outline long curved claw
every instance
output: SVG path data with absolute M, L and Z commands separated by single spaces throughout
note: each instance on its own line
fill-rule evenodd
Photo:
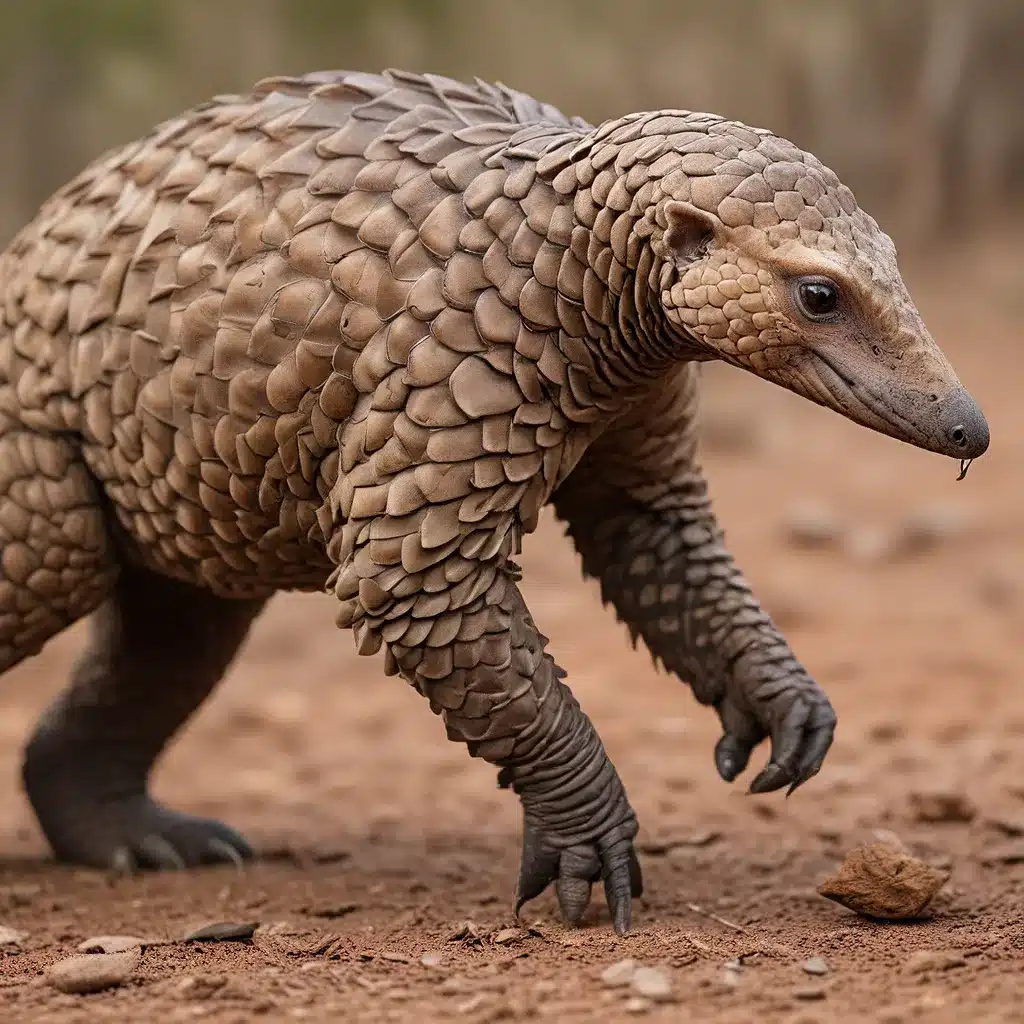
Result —
M 117 801 L 99 802 L 85 813 L 79 804 L 77 815 L 68 822 L 76 828 L 59 837 L 55 850 L 61 860 L 111 869 L 120 874 L 132 874 L 148 870 L 183 870 L 203 865 L 230 864 L 240 867 L 255 854 L 246 840 L 232 828 L 216 820 L 195 817 L 164 808 L 143 795 Z
M 602 879 L 606 899 L 616 934 L 623 936 L 631 930 L 632 900 L 643 894 L 642 873 L 632 840 L 615 834 L 590 843 L 575 844 L 561 849 L 545 841 L 542 830 L 528 824 L 524 828 L 523 851 L 515 902 L 517 916 L 525 903 L 539 895 L 554 881 L 561 913 L 567 922 L 575 926 L 580 923 L 590 903 L 593 885 Z
M 559 854 L 557 850 L 546 847 L 540 834 L 529 825 L 525 825 L 520 870 L 515 900 L 515 913 L 517 917 L 523 905 L 542 894 L 549 884 L 558 878 Z
M 718 772 L 725 781 L 731 782 L 746 768 L 753 750 L 765 737 L 771 737 L 771 759 L 750 784 L 749 791 L 756 794 L 772 792 L 787 787 L 789 794 L 817 774 L 833 741 L 837 718 L 829 702 L 818 688 L 806 685 L 795 693 L 787 688 L 780 689 L 772 699 L 761 702 L 745 700 L 741 703 L 728 693 L 716 706 L 725 731 L 715 748 L 715 761 Z

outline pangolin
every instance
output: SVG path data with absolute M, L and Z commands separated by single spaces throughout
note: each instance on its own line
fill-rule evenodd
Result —
M 358 649 L 419 690 L 454 739 L 499 769 L 497 783 L 518 793 L 525 818 L 516 910 L 554 882 L 564 918 L 578 923 L 601 880 L 616 931 L 626 932 L 643 882 L 633 845 L 638 825 L 621 781 L 524 602 L 515 555 L 549 503 L 620 621 L 722 721 L 716 769 L 731 782 L 763 739 L 771 739 L 771 760 L 750 785 L 755 793 L 800 785 L 819 770 L 833 737 L 835 712 L 757 600 L 725 547 L 696 455 L 699 364 L 715 358 L 759 375 L 859 423 L 932 452 L 967 460 L 987 450 L 988 424 L 925 327 L 900 277 L 893 244 L 829 168 L 785 139 L 716 115 L 671 109 L 632 114 L 594 126 L 503 85 L 394 71 L 379 74 L 329 72 L 264 80 L 247 94 L 215 97 L 98 159 L 52 196 L 0 257 L 3 314 L 0 338 L 0 671 L 17 664 L 74 621 L 92 614 L 91 639 L 68 687 L 45 714 L 26 747 L 22 780 L 53 852 L 65 861 L 130 869 L 248 858 L 247 842 L 227 825 L 162 808 L 146 792 L 153 760 L 221 678 L 266 601 L 278 590 L 330 590 Z

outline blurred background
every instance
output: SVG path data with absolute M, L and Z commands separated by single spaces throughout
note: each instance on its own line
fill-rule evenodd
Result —
M 0 198 L 0 236 L 7 237 L 47 193 L 103 148 L 135 137 L 158 120 L 218 92 L 240 91 L 264 75 L 327 68 L 374 70 L 392 66 L 503 81 L 595 122 L 633 110 L 672 106 L 709 110 L 772 129 L 816 153 L 854 187 L 862 202 L 905 234 L 945 233 L 1018 199 L 1024 186 L 1024 58 L 1024 5 L 1017 0 L 831 0 L 619 0 L 144 0 L 35 0 L 0 4 L 0 123 L 5 151 Z

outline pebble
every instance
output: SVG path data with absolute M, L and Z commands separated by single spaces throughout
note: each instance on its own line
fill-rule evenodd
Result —
M 630 984 L 638 967 L 634 959 L 624 959 L 606 968 L 601 975 L 602 982 L 606 987 L 613 988 L 623 987 Z
M 112 935 L 104 935 L 86 939 L 78 945 L 77 950 L 81 953 L 118 953 L 152 944 L 146 940 L 132 936 Z
M 407 964 L 411 962 L 409 957 L 399 952 L 389 951 L 385 951 L 380 954 L 380 959 L 388 962 L 402 964 Z
M 977 816 L 977 808 L 964 792 L 954 789 L 935 789 L 913 791 L 909 795 L 911 811 L 917 822 L 934 823 L 969 823 Z
M 951 951 L 931 950 L 920 950 L 910 955 L 904 963 L 904 971 L 909 974 L 922 974 L 937 971 L 945 971 L 965 966 L 967 962 L 964 957 Z
M 827 962 L 821 956 L 814 956 L 805 961 L 802 966 L 805 973 L 812 976 L 823 976 L 828 974 L 829 970 Z
M 848 853 L 836 875 L 825 880 L 818 888 L 819 894 L 867 917 L 895 920 L 917 918 L 949 878 L 949 871 L 941 870 L 914 857 L 901 847 L 890 842 L 876 842 L 856 847 Z
M 69 957 L 55 963 L 47 970 L 46 977 L 50 985 L 62 993 L 75 995 L 91 993 L 118 986 L 127 980 L 138 966 L 142 951 L 136 947 L 122 952 L 105 954 L 82 954 Z
M 472 920 L 466 920 L 454 928 L 447 937 L 447 941 L 458 941 L 479 940 L 483 935 L 482 930 Z
M 519 942 L 528 937 L 529 933 L 526 929 L 515 927 L 511 927 L 500 930 L 494 935 L 492 940 L 495 945 L 507 945 Z
M 423 954 L 420 959 L 420 963 L 424 966 L 429 967 L 439 967 L 443 962 L 443 953 L 431 951 Z
M 641 1015 L 647 1013 L 651 1008 L 651 1001 L 639 996 L 635 996 L 628 999 L 624 1005 L 625 1012 L 632 1015 Z
M 634 971 L 630 982 L 632 988 L 637 995 L 655 1002 L 665 1002 L 672 999 L 672 982 L 668 972 L 662 968 L 654 967 L 637 967 Z
M 250 941 L 258 926 L 258 922 L 237 922 L 223 921 L 208 923 L 189 932 L 183 937 L 182 941 Z
M 11 945 L 18 945 L 26 937 L 26 933 L 17 930 L 6 926 L 0 925 L 0 946 Z

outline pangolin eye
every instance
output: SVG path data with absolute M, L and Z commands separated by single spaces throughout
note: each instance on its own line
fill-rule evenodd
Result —
M 833 283 L 826 280 L 803 281 L 798 285 L 797 294 L 801 310 L 808 319 L 815 321 L 822 321 L 831 319 L 837 310 L 839 303 L 839 290 Z

